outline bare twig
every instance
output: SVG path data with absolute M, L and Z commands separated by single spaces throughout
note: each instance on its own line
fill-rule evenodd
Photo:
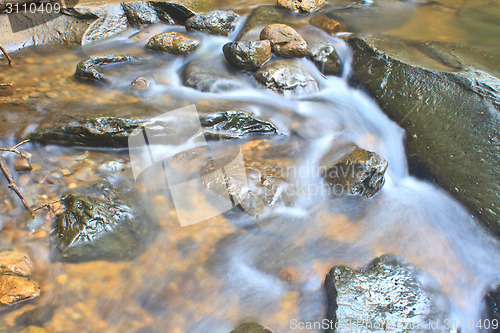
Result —
M 14 85 L 14 82 L 9 82 L 5 83 L 0 83 L 0 87 L 10 87 Z
M 55 211 L 53 204 L 61 202 L 64 198 L 61 198 L 61 199 L 54 201 L 48 203 L 34 209 L 33 211 L 35 212 L 42 209 L 46 208 L 47 209 L 55 215 L 57 215 L 56 209 Z
M 22 141 L 11 148 L 10 150 L 14 150 L 21 146 L 30 141 L 30 139 L 26 139 Z
M 14 180 L 14 178 L 5 164 L 2 157 L 0 157 L 0 168 L 9 183 L 8 187 L 14 191 L 21 200 L 23 204 L 30 214 L 30 215 L 34 220 L 35 218 L 34 212 L 31 208 L 27 203 L 18 186 Z
M 6 57 L 8 61 L 9 66 L 12 66 L 12 60 L 5 49 L 0 45 L 0 49 L 2 52 Z

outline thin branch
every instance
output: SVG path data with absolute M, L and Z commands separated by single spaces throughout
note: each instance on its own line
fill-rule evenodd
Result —
M 30 139 L 26 139 L 22 141 L 11 148 L 11 150 L 14 150 L 26 143 L 30 141 Z
M 12 66 L 12 60 L 5 49 L 0 45 L 0 49 L 2 52 L 6 57 L 8 61 L 9 66 Z
M 10 82 L 6 83 L 0 83 L 0 87 L 10 87 L 14 85 L 14 82 Z
M 62 198 L 55 201 L 50 202 L 34 209 L 33 211 L 35 212 L 42 209 L 46 208 L 51 212 L 56 215 L 57 214 L 56 211 L 53 206 L 56 203 L 58 203 L 65 199 L 63 198 Z
M 22 157 L 25 158 L 29 163 L 30 161 L 30 157 L 25 154 L 19 151 L 11 149 L 4 148 L 0 148 L 0 151 L 7 152 L 9 152 L 17 154 Z
M 28 211 L 33 220 L 35 218 L 34 212 L 31 208 L 27 203 L 12 175 L 2 159 L 2 157 L 0 157 L 0 168 L 9 183 L 8 187 L 14 191 L 21 200 L 23 204 Z

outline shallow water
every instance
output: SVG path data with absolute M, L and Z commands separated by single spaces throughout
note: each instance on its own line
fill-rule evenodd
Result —
M 187 63 L 200 60 L 211 65 L 224 64 L 220 47 L 237 35 L 237 31 L 227 38 L 192 33 L 202 39 L 200 50 L 185 58 L 150 53 L 142 49 L 148 37 L 162 31 L 183 30 L 178 27 L 158 25 L 139 33 L 132 29 L 114 39 L 82 47 L 67 48 L 37 47 L 17 52 L 14 68 L 1 67 L 0 81 L 15 81 L 15 88 L 0 96 L 3 110 L 12 108 L 11 102 L 32 105 L 35 109 L 26 113 L 36 125 L 36 118 L 52 111 L 81 112 L 92 105 L 120 106 L 123 113 L 133 113 L 136 105 L 153 105 L 159 114 L 195 103 L 200 112 L 245 110 L 274 123 L 287 135 L 230 144 L 239 147 L 246 161 L 297 168 L 296 181 L 301 192 L 293 207 L 276 207 L 255 220 L 236 208 L 220 216 L 186 227 L 180 227 L 169 195 L 161 192 L 146 193 L 158 219 L 159 229 L 156 238 L 138 258 L 130 262 L 109 262 L 65 263 L 54 260 L 49 252 L 53 217 L 50 213 L 39 213 L 35 221 L 30 220 L 14 197 L 2 187 L 0 207 L 0 243 L 2 248 L 14 248 L 28 253 L 35 263 L 34 279 L 40 283 L 42 294 L 40 298 L 22 307 L 0 313 L 0 329 L 13 330 L 15 318 L 24 311 L 46 303 L 56 306 L 55 316 L 44 325 L 50 332 L 150 332 L 228 332 L 241 322 L 254 320 L 278 332 L 290 332 L 290 320 L 321 321 L 325 312 L 324 277 L 333 266 L 341 264 L 356 268 L 383 254 L 399 255 L 430 274 L 421 282 L 443 297 L 435 299 L 450 311 L 450 319 L 459 321 L 480 318 L 483 291 L 500 279 L 500 249 L 498 241 L 488 235 L 463 207 L 437 186 L 409 175 L 404 148 L 404 131 L 387 118 L 371 97 L 348 84 L 349 65 L 342 77 L 324 77 L 308 60 L 296 60 L 315 75 L 322 88 L 317 95 L 291 100 L 260 88 L 250 75 L 232 71 L 241 87 L 228 91 L 204 93 L 183 86 L 181 75 Z M 18 181 L 28 201 L 35 206 L 57 199 L 67 191 L 105 177 L 112 181 L 134 182 L 127 150 L 91 150 L 27 144 L 23 148 L 32 154 L 34 172 L 19 176 Z M 380 193 L 370 199 L 347 197 L 321 191 L 321 180 L 315 172 L 323 154 L 347 141 L 378 153 L 389 162 L 385 185 Z M 106 88 L 77 81 L 73 76 L 75 66 L 83 58 L 99 54 L 130 54 L 140 58 L 139 62 L 110 69 L 113 84 Z M 414 11 L 401 27 L 384 27 L 380 20 L 370 27 L 398 35 L 409 29 L 415 32 L 404 37 L 453 41 L 463 29 L 452 24 L 436 33 L 408 28 L 430 8 L 417 1 L 403 3 Z M 136 94 L 128 89 L 128 84 L 140 75 L 152 76 L 154 83 L 150 89 Z M 344 41 L 315 31 L 335 44 L 344 63 L 349 64 L 350 52 Z M 432 7 L 441 10 L 477 12 L 478 8 L 442 2 Z M 225 6 L 246 11 L 254 2 L 240 1 Z M 3 137 L 2 146 L 12 146 L 16 129 L 13 124 L 9 137 Z M 491 42 L 497 37 L 486 33 L 481 41 L 494 50 L 498 45 Z M 223 154 L 229 147 L 211 143 L 213 154 Z M 467 43 L 476 43 L 477 30 L 465 39 Z M 196 168 L 187 160 L 180 168 Z M 193 197 L 193 211 L 202 210 Z M 462 333 L 475 331 L 462 326 Z

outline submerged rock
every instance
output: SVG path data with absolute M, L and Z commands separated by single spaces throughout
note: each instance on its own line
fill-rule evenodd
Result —
M 211 12 L 204 13 L 200 13 L 190 18 L 186 22 L 186 29 L 189 31 L 195 30 L 198 31 L 207 32 L 211 34 L 228 36 L 231 31 L 235 29 L 237 20 L 239 16 L 235 13 L 231 11 L 216 10 Z
M 199 40 L 177 32 L 166 32 L 153 36 L 149 41 L 146 46 L 147 50 L 148 49 L 165 52 L 176 55 L 186 55 L 190 53 L 196 49 L 199 44 Z
M 352 37 L 348 41 L 353 50 L 353 79 L 362 84 L 373 94 L 387 114 L 406 130 L 406 142 L 411 172 L 418 175 L 431 176 L 455 197 L 463 203 L 496 235 L 500 235 L 500 187 L 498 181 L 500 170 L 500 139 L 498 132 L 500 125 L 500 80 L 493 76 L 470 67 L 487 69 L 497 77 L 500 73 L 494 63 L 479 50 L 444 43 L 407 41 L 394 39 Z M 465 70 L 456 67 L 469 68 Z
M 25 277 L 18 276 L 4 275 L 0 275 L 0 305 L 9 305 L 39 296 L 40 294 L 40 289 L 38 283 L 32 281 Z
M 266 5 L 257 7 L 253 10 L 246 21 L 242 30 L 237 39 L 240 41 L 252 41 L 260 39 L 260 34 L 264 28 L 270 24 L 277 23 L 292 25 L 296 22 L 296 18 L 288 13 L 280 9 L 274 5 Z
M 111 64 L 129 62 L 135 59 L 130 56 L 119 55 L 121 56 L 103 56 L 91 57 L 83 60 L 77 64 L 76 69 L 75 76 L 80 79 L 100 81 L 105 83 L 109 83 L 109 79 L 102 73 L 102 66 Z
M 332 166 L 328 167 L 324 176 L 326 181 L 332 186 L 340 185 L 342 188 L 342 193 L 353 195 L 362 195 L 369 198 L 376 194 L 382 187 L 385 181 L 384 175 L 388 165 L 387 161 L 378 154 L 356 147 L 353 151 Z
M 14 169 L 18 172 L 29 172 L 32 170 L 32 166 L 30 162 L 30 161 L 23 157 L 19 156 L 18 155 L 15 159 L 14 164 Z
M 309 13 L 318 9 L 325 4 L 325 0 L 277 0 L 278 6 L 292 12 L 301 13 Z
M 225 92 L 240 89 L 244 87 L 242 80 L 228 69 L 227 65 L 223 59 L 209 59 L 206 57 L 201 57 L 189 62 L 184 71 L 184 85 L 198 90 L 204 92 L 211 92 L 215 93 L 220 92 Z
M 217 113 L 209 115 L 204 115 L 201 120 L 201 124 L 204 130 L 204 134 L 210 138 L 221 139 L 235 139 L 254 134 L 278 134 L 279 132 L 277 128 L 272 123 L 258 119 L 243 111 L 226 111 L 228 112 Z
M 321 13 L 320 13 L 311 18 L 310 23 L 314 26 L 330 34 L 335 34 L 341 32 L 345 32 L 347 31 L 347 27 L 342 23 Z
M 62 202 L 66 208 L 64 212 L 57 215 L 55 228 L 56 234 L 55 245 L 58 253 L 63 259 L 71 261 L 101 260 L 105 259 L 112 260 L 122 260 L 131 259 L 141 251 L 151 239 L 154 232 L 154 226 L 150 216 L 142 205 L 143 203 L 133 191 L 128 189 L 123 192 L 132 197 L 126 202 L 119 193 L 106 182 L 102 182 L 87 190 L 92 194 L 70 194 L 65 196 Z
M 54 314 L 57 307 L 47 304 L 49 305 L 43 305 L 33 309 L 25 312 L 18 316 L 15 320 L 16 325 L 22 327 L 34 325 L 35 326 L 43 326 L 46 322 L 50 321 Z
M 403 263 L 393 256 L 383 256 L 373 261 L 367 268 L 357 271 L 345 266 L 336 266 L 326 275 L 325 286 L 328 301 L 327 318 L 332 324 L 325 332 L 353 332 L 353 324 L 356 331 L 369 332 L 389 331 L 394 332 L 446 332 L 442 329 L 430 327 L 429 322 L 438 320 L 441 324 L 445 318 L 442 309 L 438 309 L 431 296 L 422 286 L 417 279 L 413 268 Z
M 138 91 L 143 90 L 149 87 L 151 83 L 149 78 L 142 76 L 141 76 L 132 81 L 131 84 L 131 89 L 135 91 Z
M 262 41 L 251 41 L 231 42 L 224 45 L 223 50 L 226 61 L 232 65 L 247 70 L 254 70 L 259 68 L 271 59 L 271 43 L 267 40 Z
M 261 325 L 256 323 L 251 322 L 249 323 L 245 323 L 232 330 L 230 333 L 271 333 L 273 332 Z
M 284 24 L 270 24 L 263 29 L 260 35 L 260 40 L 270 40 L 272 51 L 278 55 L 286 57 L 303 57 L 307 55 L 309 51 L 306 41 L 291 27 Z
M 314 77 L 308 72 L 303 69 L 303 66 L 296 62 L 287 60 L 279 60 L 277 61 L 269 62 L 256 72 L 255 77 L 258 81 L 267 87 L 267 88 L 288 96 L 296 96 L 313 94 L 319 91 L 318 84 Z
M 322 40 L 315 40 L 311 41 L 308 41 L 310 52 L 309 57 L 316 65 L 321 72 L 326 75 L 335 75 L 339 74 L 341 67 L 338 55 L 333 44 L 327 42 Z
M 33 264 L 30 259 L 27 255 L 19 252 L 11 251 L 4 251 L 0 253 L 0 275 L 9 275 L 30 276 L 33 271 Z

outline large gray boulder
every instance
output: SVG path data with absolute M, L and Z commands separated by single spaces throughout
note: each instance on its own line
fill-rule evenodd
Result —
M 352 37 L 348 41 L 353 50 L 353 62 L 352 79 L 363 85 L 378 101 L 387 114 L 406 130 L 407 138 L 406 143 L 411 169 L 416 174 L 429 173 L 442 186 L 463 203 L 496 235 L 500 235 L 500 184 L 498 180 L 500 173 L 500 79 L 500 69 L 478 50 L 455 45 L 432 42 L 420 42 L 370 37 Z

